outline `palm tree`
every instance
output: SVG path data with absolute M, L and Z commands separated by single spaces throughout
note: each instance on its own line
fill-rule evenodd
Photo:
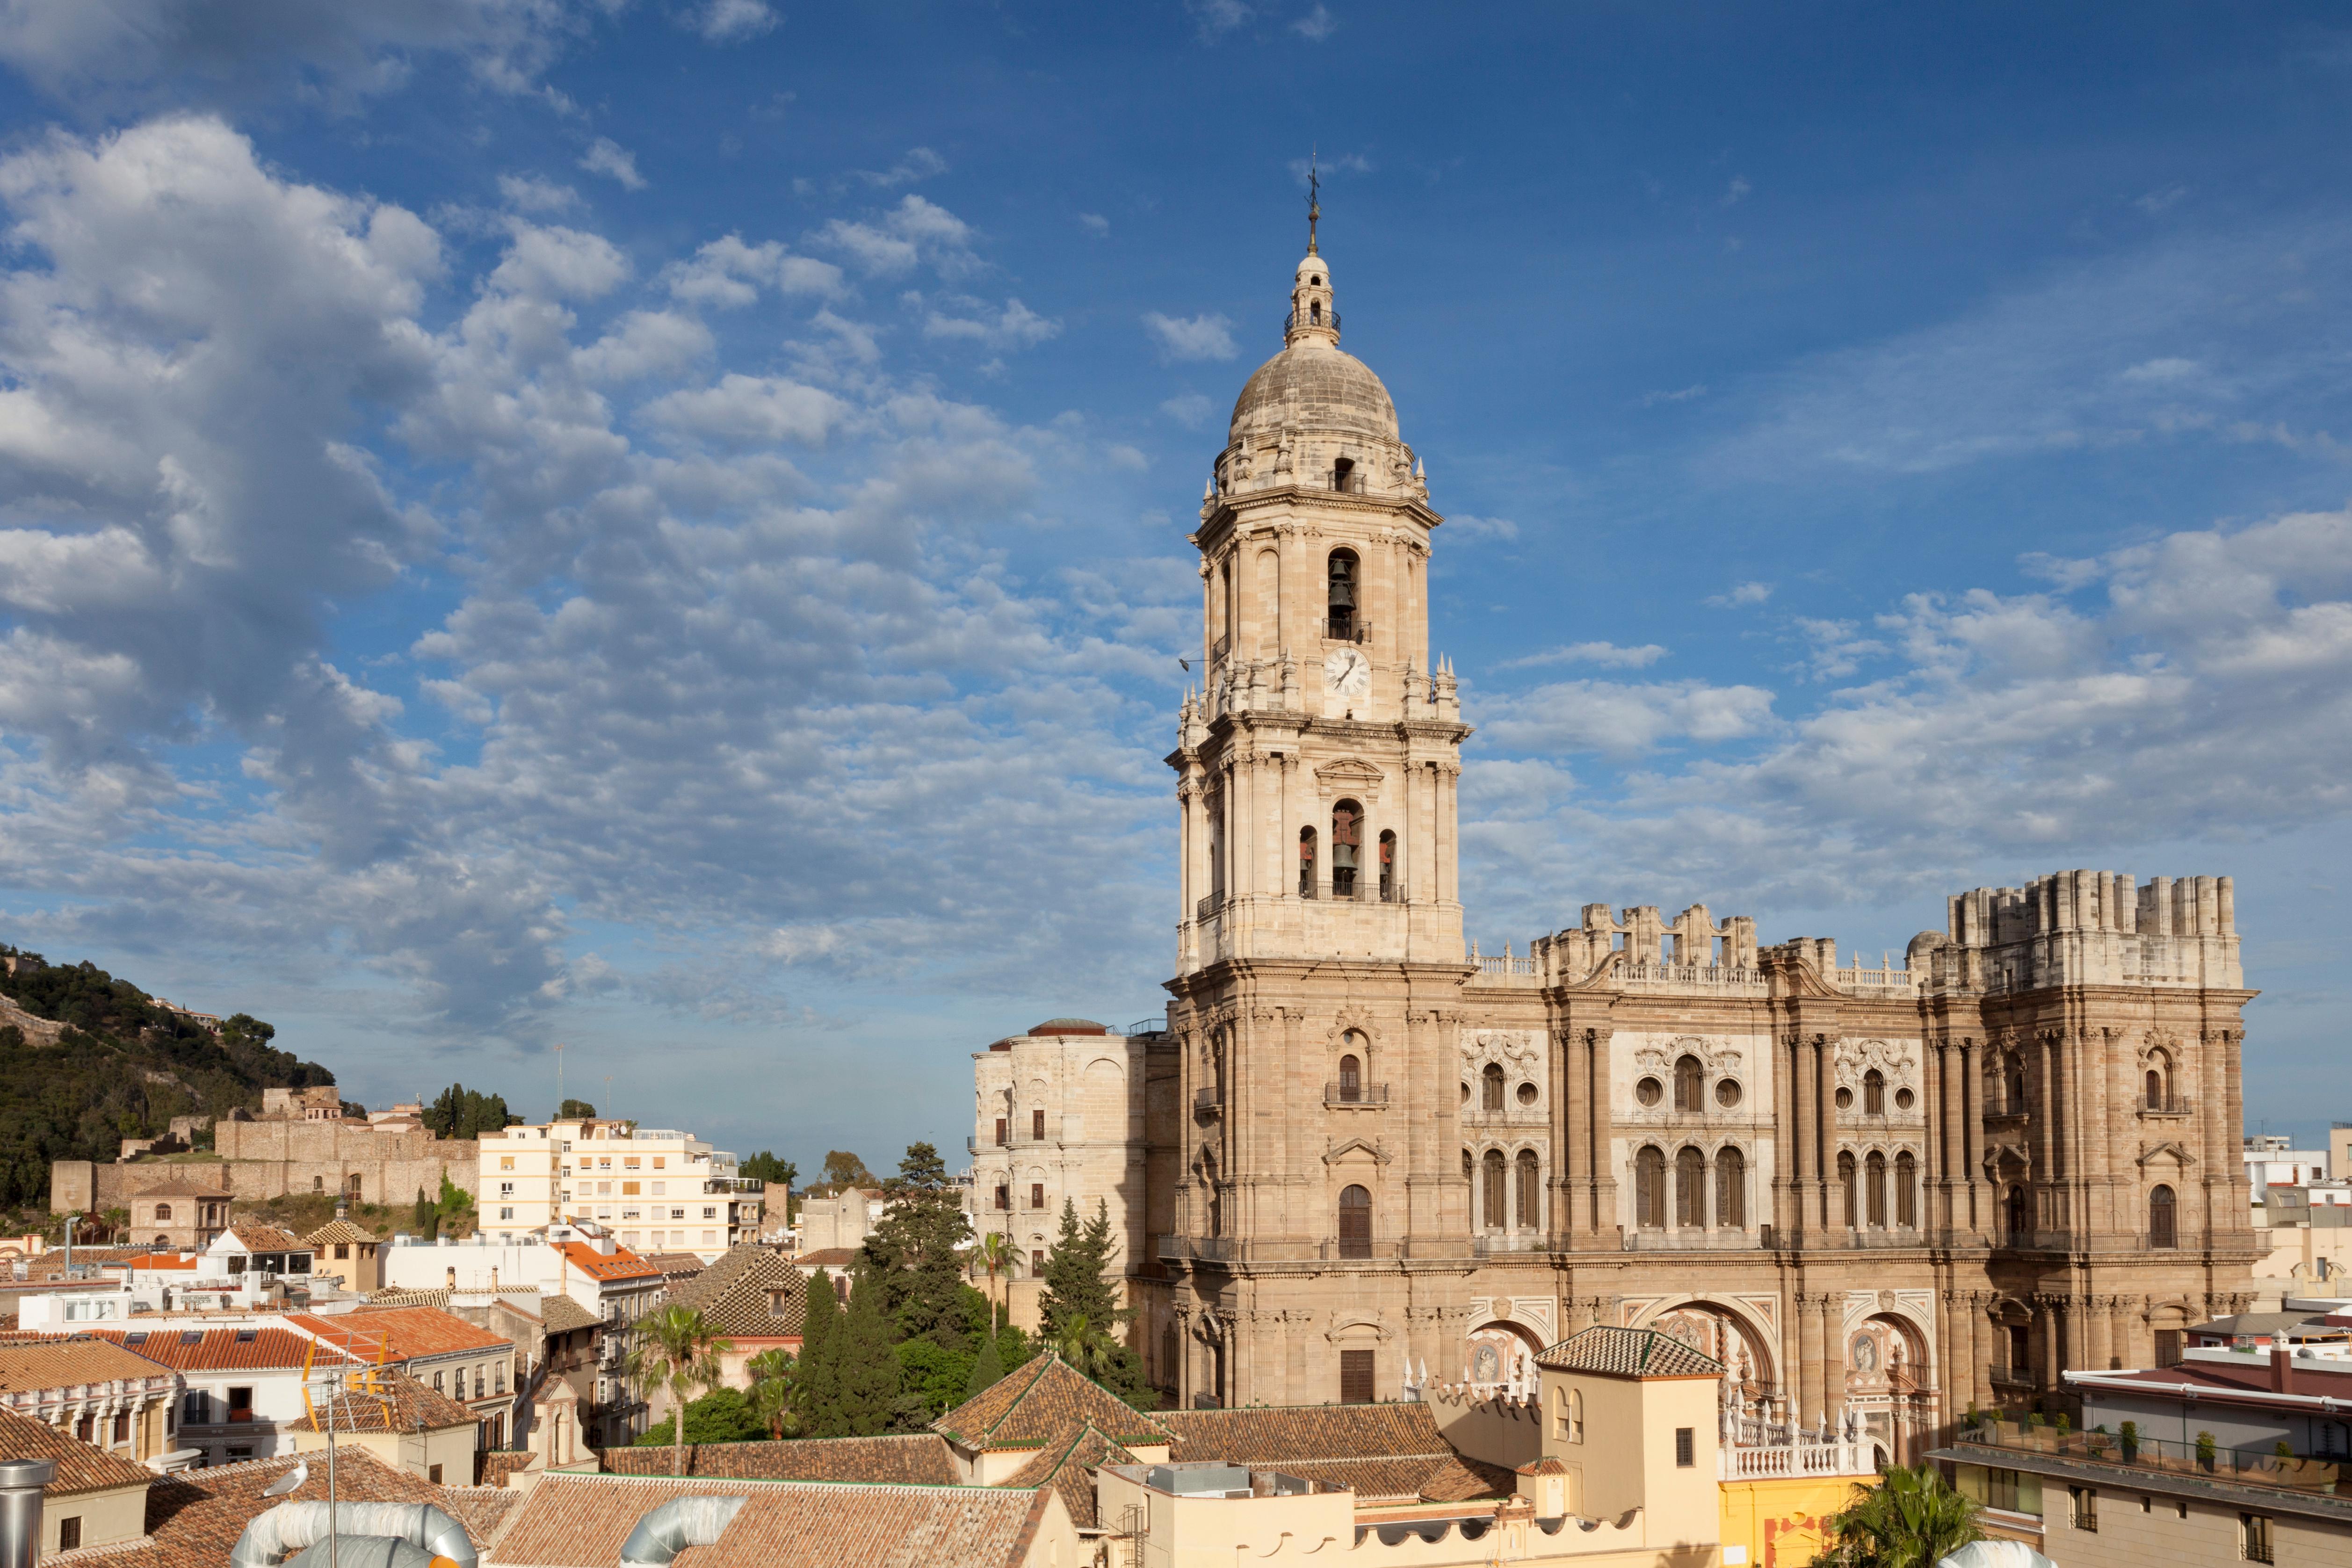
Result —
M 751 1379 L 751 1393 L 753 1407 L 774 1438 L 782 1439 L 785 1422 L 790 1418 L 794 1357 L 779 1345 L 761 1352 L 749 1360 L 746 1369 Z
M 1832 1544 L 1815 1562 L 1847 1568 L 1927 1568 L 1962 1546 L 1984 1537 L 1977 1522 L 1979 1504 L 1948 1486 L 1933 1465 L 1924 1462 L 1914 1469 L 1893 1466 L 1883 1470 L 1875 1486 L 1859 1483 L 1848 1507 L 1823 1521 L 1824 1537 Z
M 988 1279 L 988 1296 L 992 1309 L 990 1333 L 994 1335 L 996 1301 L 995 1284 L 998 1275 L 1002 1272 L 1009 1280 L 1017 1269 L 1019 1254 L 1003 1233 L 992 1231 L 980 1238 L 977 1245 L 975 1262 L 986 1271 Z
M 625 1374 L 637 1385 L 666 1387 L 673 1399 L 673 1475 L 682 1476 L 687 1408 L 694 1390 L 714 1388 L 723 1380 L 721 1356 L 734 1347 L 698 1310 L 674 1301 L 639 1318 L 632 1332 L 636 1342 L 627 1354 Z
M 1107 1335 L 1092 1327 L 1083 1313 L 1073 1313 L 1066 1319 L 1052 1342 L 1052 1347 L 1065 1362 L 1087 1377 L 1098 1379 L 1112 1364 L 1115 1348 Z

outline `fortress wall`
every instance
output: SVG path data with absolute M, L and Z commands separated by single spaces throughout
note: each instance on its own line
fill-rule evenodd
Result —
M 422 1133 L 378 1134 L 361 1124 L 293 1121 L 222 1122 L 215 1126 L 217 1162 L 126 1164 L 62 1161 L 52 1163 L 51 1213 L 125 1207 L 131 1194 L 177 1180 L 208 1181 L 225 1187 L 239 1199 L 259 1201 L 291 1194 L 340 1191 L 356 1176 L 362 1202 L 401 1204 L 412 1201 L 419 1189 L 437 1197 L 443 1177 L 472 1195 L 478 1186 L 478 1143 L 474 1140 L 440 1140 Z

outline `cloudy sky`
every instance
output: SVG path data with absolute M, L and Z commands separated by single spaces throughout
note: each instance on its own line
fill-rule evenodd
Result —
M 1490 948 L 1568 922 L 1583 901 L 1709 905 L 1874 955 L 1942 922 L 1946 893 L 2065 867 L 2235 875 L 2252 985 L 2247 1114 L 2284 1131 L 2352 1113 L 2342 1082 L 2352 768 L 2352 32 L 2334 7 L 1883 5 L 1447 7 L 1326 3 L 802 6 L 753 0 L 0 0 L 0 939 L 107 966 L 191 1006 L 256 1011 L 372 1104 L 464 1080 L 544 1114 L 560 1041 L 573 1092 L 745 1149 L 895 1151 L 969 1130 L 968 1051 L 1053 1012 L 1124 1022 L 1159 1013 L 1175 920 L 1169 750 L 1199 602 L 1184 538 L 1234 392 L 1278 340 L 1311 149 L 1327 170 L 1325 236 L 1350 348 L 1387 379 L 1441 508 L 1433 629 L 1478 727 L 1463 790 L 1471 929 Z

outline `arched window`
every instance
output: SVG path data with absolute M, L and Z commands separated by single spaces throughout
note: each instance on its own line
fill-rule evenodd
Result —
M 158 1247 L 164 1247 L 170 1245 L 168 1237 L 159 1234 L 154 1238 L 154 1245 Z
M 1371 1257 L 1371 1200 L 1368 1189 L 1360 1185 L 1349 1185 L 1339 1194 L 1338 1219 L 1339 1254 L 1342 1259 L 1368 1259 Z
M 1685 1146 L 1676 1155 L 1676 1222 L 1679 1227 L 1704 1228 L 1706 1221 L 1706 1165 L 1705 1156 L 1696 1147 Z
M 1321 320 L 1321 307 L 1319 301 L 1310 302 L 1309 310 L 1310 322 L 1319 324 Z
M 1697 1057 L 1685 1055 L 1677 1061 L 1675 1071 L 1675 1109 L 1679 1112 L 1696 1112 L 1703 1109 L 1703 1068 Z
M 1209 1236 L 1215 1237 L 1222 1235 L 1221 1220 L 1222 1217 L 1221 1199 L 1218 1192 L 1216 1162 L 1213 1153 L 1204 1150 L 1201 1167 L 1202 1178 L 1206 1195 L 1207 1226 Z
M 1887 1216 L 1886 1193 L 1886 1162 L 1883 1153 L 1874 1151 L 1867 1157 L 1865 1164 L 1867 1211 L 1867 1223 L 1873 1228 L 1885 1228 Z
M 1538 1230 L 1542 1228 L 1541 1202 L 1541 1186 L 1538 1156 L 1532 1150 L 1521 1152 L 1517 1158 L 1517 1179 L 1516 1209 L 1517 1225 L 1521 1229 Z
M 172 1206 L 167 1203 L 158 1203 L 154 1209 L 154 1218 L 157 1223 L 169 1222 L 173 1217 Z
M 1299 838 L 1298 895 L 1302 898 L 1315 898 L 1318 894 L 1318 834 L 1316 829 L 1310 826 L 1301 829 Z
M 2146 1078 L 2146 1097 L 2147 1109 L 2160 1111 L 2167 1108 L 2170 1087 L 2170 1062 L 2167 1053 L 2159 1050 L 2151 1053 Z
M 1332 474 L 1332 489 L 1345 493 L 1354 488 L 1354 464 L 1352 459 L 1341 457 L 1335 460 Z
M 1482 1071 L 1481 1109 L 1486 1111 L 1499 1112 L 1505 1109 L 1506 1073 L 1499 1064 L 1489 1063 Z
M 1896 1224 L 1905 1228 L 1916 1228 L 1917 1224 L 1916 1159 L 1909 1151 L 1899 1153 L 1895 1163 L 1895 1209 Z
M 1635 1218 L 1637 1226 L 1653 1228 L 1663 1228 L 1665 1222 L 1665 1173 L 1664 1154 L 1654 1146 L 1645 1146 L 1637 1153 L 1635 1163 Z
M 323 1192 L 323 1176 L 314 1176 L 313 1180 L 313 1193 Z
M 1466 1148 L 1462 1151 L 1462 1173 L 1466 1183 L 1474 1178 L 1474 1157 L 1471 1152 Z
M 1382 903 L 1398 902 L 1396 879 L 1396 834 L 1391 831 L 1383 831 L 1378 838 L 1378 862 L 1379 898 Z
M 1885 1079 L 1879 1070 L 1873 1068 L 1866 1072 L 1864 1079 L 1864 1111 L 1866 1114 L 1882 1115 L 1885 1113 Z
M 1726 1147 L 1716 1157 L 1717 1225 L 1721 1228 L 1740 1229 L 1745 1228 L 1745 1161 L 1741 1151 L 1735 1147 Z
M 2158 1185 L 2150 1193 L 2148 1207 L 2149 1220 L 2149 1244 L 2151 1248 L 2170 1249 L 2178 1246 L 2175 1195 L 2170 1186 Z
M 1342 1103 L 1354 1103 L 1361 1101 L 1361 1071 L 1360 1059 L 1351 1053 L 1341 1056 L 1339 1066 L 1339 1098 Z
M 1332 896 L 1336 899 L 1354 899 L 1357 895 L 1357 882 L 1361 838 L 1362 808 L 1354 800 L 1341 800 L 1334 806 L 1331 821 L 1331 869 Z
M 1580 1389 L 1555 1385 L 1555 1435 L 1562 1442 L 1580 1444 L 1583 1440 L 1582 1419 L 1582 1405 Z
M 1353 551 L 1342 549 L 1333 551 L 1327 563 L 1327 636 L 1336 640 L 1353 641 L 1356 635 L 1359 584 L 1359 561 Z
M 2023 1066 L 2012 1057 L 2008 1063 L 2006 1074 L 2006 1112 L 2011 1114 L 2023 1114 L 2026 1109 L 2026 1082 Z
M 2023 1185 L 2011 1185 L 2007 1197 L 2007 1228 L 2010 1240 L 2013 1243 L 2023 1241 L 2029 1231 L 2029 1203 L 2028 1195 Z
M 2159 1071 L 2152 1068 L 2146 1074 L 2146 1105 L 2148 1110 L 2160 1110 L 2163 1106 L 2162 1077 Z
M 1843 1225 L 1850 1228 L 1858 1226 L 1857 1166 L 1852 1153 L 1841 1153 L 1837 1163 L 1838 1177 L 1842 1195 Z
M 1500 1150 L 1488 1150 L 1484 1157 L 1483 1219 L 1486 1229 L 1503 1229 L 1507 1224 L 1507 1166 L 1505 1157 Z

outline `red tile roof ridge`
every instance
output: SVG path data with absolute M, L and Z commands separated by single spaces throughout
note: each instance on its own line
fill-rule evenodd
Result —
M 879 1481 L 699 1476 L 637 1475 L 621 1472 L 563 1469 L 545 1470 L 543 1484 L 559 1479 L 600 1483 L 629 1483 L 645 1487 L 655 1484 L 724 1488 L 740 1486 L 757 1486 L 766 1488 L 854 1488 L 866 1490 L 933 1493 L 954 1490 L 996 1495 L 1013 1489 L 968 1482 Z M 914 1436 L 910 1434 L 888 1434 L 892 1436 Z

